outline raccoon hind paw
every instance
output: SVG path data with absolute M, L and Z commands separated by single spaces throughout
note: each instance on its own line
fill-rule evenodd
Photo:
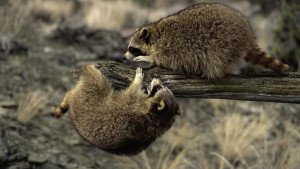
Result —
M 55 115 L 56 118 L 58 118 L 62 116 L 62 115 L 68 111 L 68 108 L 65 108 L 61 106 L 59 106 L 56 110 L 54 115 Z

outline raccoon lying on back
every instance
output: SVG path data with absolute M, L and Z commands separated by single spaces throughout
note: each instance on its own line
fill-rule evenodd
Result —
M 67 93 L 63 101 L 56 111 L 56 116 L 59 117 L 70 109 L 70 115 L 75 127 L 81 136 L 91 143 L 106 151 L 117 154 L 128 155 L 133 155 L 139 153 L 147 147 L 159 136 L 169 129 L 173 123 L 177 114 L 181 114 L 181 109 L 172 92 L 157 79 L 153 79 L 146 95 L 142 89 L 143 85 L 143 74 L 140 68 L 137 69 L 135 78 L 131 85 L 126 90 L 120 91 L 114 91 L 107 79 L 96 69 L 94 65 L 88 65 L 81 70 L 79 81 L 75 87 Z
M 191 74 L 202 74 L 210 79 L 220 78 L 231 73 L 239 64 L 242 59 L 255 64 L 259 65 L 277 72 L 285 72 L 290 70 L 289 66 L 280 62 L 279 60 L 272 58 L 265 52 L 260 49 L 256 43 L 250 26 L 245 17 L 237 11 L 227 6 L 219 4 L 197 4 L 150 24 L 137 29 L 132 38 L 129 45 L 128 50 L 124 56 L 124 59 L 133 59 L 134 62 L 144 61 L 179 72 L 183 72 Z

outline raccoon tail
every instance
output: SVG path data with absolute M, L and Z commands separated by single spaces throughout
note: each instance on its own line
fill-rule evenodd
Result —
M 80 76 L 79 82 L 78 85 L 80 85 L 80 89 L 82 92 L 87 93 L 92 97 L 95 99 L 102 99 L 105 97 L 112 91 L 111 86 L 111 85 L 105 76 L 97 69 L 96 69 L 95 65 L 92 64 L 84 66 L 79 72 L 77 72 Z
M 271 58 L 269 54 L 263 51 L 258 47 L 257 47 L 253 49 L 252 49 L 245 58 L 245 61 L 249 62 L 255 65 L 259 65 L 265 68 L 270 69 L 276 72 L 288 72 L 290 71 L 290 67 L 286 64 L 282 63 L 280 60 L 273 58 Z

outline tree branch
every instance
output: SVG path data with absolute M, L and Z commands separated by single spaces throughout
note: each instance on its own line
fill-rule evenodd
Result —
M 256 74 L 238 75 L 231 75 L 225 78 L 215 81 L 209 81 L 198 76 L 182 74 L 159 68 L 155 68 L 148 70 L 143 70 L 145 75 L 144 82 L 147 86 L 151 82 L 152 78 L 158 78 L 173 92 L 176 97 L 193 98 L 215 98 L 226 99 L 243 100 L 264 101 L 290 103 L 300 103 L 300 73 L 294 73 L 296 72 L 282 74 L 270 72 L 265 72 Z M 115 88 L 120 89 L 126 88 L 134 78 L 136 69 L 116 62 L 105 61 L 101 61 L 96 64 L 96 66 L 101 72 L 107 76 Z

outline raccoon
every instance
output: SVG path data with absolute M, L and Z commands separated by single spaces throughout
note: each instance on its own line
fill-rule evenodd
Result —
M 135 62 L 148 62 L 154 65 L 190 74 L 201 74 L 210 79 L 216 79 L 224 77 L 227 74 L 231 74 L 238 66 L 243 59 L 248 62 L 278 72 L 285 72 L 290 71 L 290 67 L 286 64 L 282 63 L 278 60 L 270 57 L 270 55 L 260 49 L 256 43 L 251 27 L 246 18 L 238 11 L 230 7 L 220 4 L 208 4 L 205 3 L 192 6 L 182 10 L 174 14 L 161 19 L 153 23 L 138 28 L 131 39 L 126 53 L 123 59 L 131 59 Z
M 112 88 L 106 77 L 97 70 L 94 65 L 88 65 L 83 68 L 80 73 L 80 78 L 76 86 L 66 94 L 62 103 L 56 110 L 55 116 L 60 117 L 69 110 L 72 121 L 79 134 L 89 142 L 103 150 L 120 155 L 134 155 L 140 152 L 146 148 L 159 136 L 169 129 L 175 120 L 175 116 L 181 114 L 182 111 L 172 92 L 167 87 L 163 85 L 159 79 L 153 79 L 147 91 L 147 95 L 142 89 L 143 85 L 143 75 L 141 67 L 137 69 L 135 78 L 131 85 L 126 90 L 116 91 Z

